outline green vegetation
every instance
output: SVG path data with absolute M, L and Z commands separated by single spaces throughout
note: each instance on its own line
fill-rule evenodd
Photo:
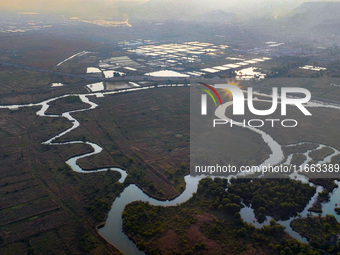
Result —
M 105 175 L 106 182 L 104 186 L 103 184 L 103 189 L 98 188 L 94 185 L 89 189 L 87 184 L 87 190 L 83 189 L 85 194 L 87 202 L 86 210 L 91 214 L 96 221 L 101 222 L 105 219 L 107 214 L 111 208 L 112 202 L 124 189 L 126 185 L 120 183 L 115 180 L 120 179 L 120 173 L 108 171 Z M 97 196 L 99 191 L 103 196 Z
M 64 112 L 82 109 L 86 109 L 89 108 L 89 105 L 82 102 L 78 96 L 71 96 L 67 97 L 52 101 L 53 102 L 49 103 L 50 106 L 46 112 L 46 114 L 61 114 Z
M 291 164 L 298 166 L 299 166 L 303 163 L 304 163 L 307 158 L 305 155 L 301 154 L 294 154 L 291 161 Z
M 240 197 L 234 194 L 229 192 L 224 192 L 227 187 L 227 179 L 221 179 L 217 178 L 213 180 L 209 178 L 201 179 L 197 192 L 205 197 L 209 199 L 209 205 L 205 202 L 211 209 L 216 209 L 234 214 L 240 211 L 241 207 L 241 201 Z
M 159 238 L 163 233 L 169 229 L 171 229 L 180 236 L 180 239 L 185 238 L 185 233 L 180 232 L 187 228 L 192 224 L 196 222 L 194 215 L 195 214 L 193 210 L 188 208 L 178 208 L 174 207 L 166 208 L 159 206 L 154 207 L 147 203 L 137 202 L 133 202 L 127 206 L 123 214 L 123 229 L 129 233 L 129 235 L 132 235 L 139 239 L 148 238 L 146 239 L 155 238 Z M 172 215 L 174 217 L 168 217 L 168 214 Z
M 318 193 L 318 197 L 316 202 L 314 203 L 312 207 L 308 209 L 309 211 L 317 213 L 322 213 L 322 208 L 321 204 L 324 202 L 325 202 L 329 201 L 330 195 L 330 194 L 334 189 L 335 188 L 339 187 L 338 186 L 334 181 L 333 179 L 320 179 L 310 178 L 309 181 L 314 184 L 317 185 L 321 186 L 325 189 L 323 191 Z
M 318 150 L 315 150 L 309 153 L 309 155 L 313 160 L 317 162 L 322 160 L 326 157 L 332 154 L 333 152 L 334 154 L 334 150 L 328 147 L 324 147 Z
M 251 225 L 243 222 L 238 211 L 241 207 L 240 201 L 240 197 L 230 192 L 229 189 L 237 184 L 227 185 L 227 180 L 205 178 L 200 181 L 198 190 L 189 201 L 179 206 L 173 207 L 168 207 L 152 206 L 147 203 L 139 202 L 134 202 L 126 206 L 123 216 L 123 228 L 125 232 L 138 246 L 149 254 L 226 254 L 230 255 L 239 254 L 266 254 L 270 255 L 293 254 L 320 254 L 320 253 L 288 236 L 281 225 L 277 224 L 275 220 L 271 221 L 269 226 L 265 226 L 258 230 Z M 304 186 L 296 185 L 295 190 L 305 190 Z M 225 189 L 228 187 L 228 193 Z
M 100 244 L 96 238 L 92 233 L 88 233 L 84 235 L 83 235 L 80 240 L 79 242 L 79 246 L 82 251 L 87 253 L 99 246 L 100 246 Z
M 315 188 L 303 183 L 289 179 L 256 179 L 252 180 L 244 179 L 233 179 L 228 191 L 242 198 L 245 204 L 252 207 L 258 220 L 261 221 L 265 219 L 264 215 L 268 215 L 277 220 L 284 219 L 288 219 L 289 217 L 297 215 L 297 213 L 302 211 L 316 190 Z
M 340 233 L 340 225 L 337 221 L 335 217 L 331 215 L 328 215 L 325 217 L 318 216 L 292 220 L 291 224 L 292 228 L 299 233 L 307 238 L 312 246 L 319 248 L 331 254 L 337 254 L 340 250 L 340 246 L 337 241 L 338 239 L 337 235 Z

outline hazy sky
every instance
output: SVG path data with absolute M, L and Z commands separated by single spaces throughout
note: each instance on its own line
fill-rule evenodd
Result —
M 89 5 L 102 4 L 114 6 L 116 5 L 119 6 L 126 3 L 127 4 L 140 3 L 147 2 L 147 0 L 0 0 L 0 9 L 24 10 L 22 9 L 29 10 L 36 10 L 38 9 L 42 11 L 47 10 L 51 10 L 52 8 L 65 9 L 63 10 L 71 9 L 76 6 L 85 5 Z
M 54 13 L 69 15 L 74 15 L 93 16 L 104 15 L 110 13 L 110 11 L 121 8 L 133 6 L 137 6 L 138 4 L 142 4 L 146 0 L 0 0 L 0 10 L 7 10 L 21 12 L 35 12 L 43 14 Z
M 148 2 L 148 0 L 0 0 L 0 10 L 9 10 L 21 12 L 30 12 L 49 13 L 54 12 L 68 14 L 72 15 L 77 12 L 84 15 L 96 15 L 107 12 L 110 9 L 120 9 L 128 6 L 130 7 L 137 6 L 144 2 Z M 269 13 L 271 12 L 279 14 L 293 9 L 304 2 L 317 1 L 315 0 L 151 0 L 157 3 L 165 9 L 166 9 L 167 5 L 174 5 L 180 8 L 186 8 L 184 3 L 188 4 L 191 6 L 199 6 L 202 10 L 209 9 L 220 9 L 231 12 L 247 14 L 249 12 Z M 335 2 L 339 2 L 339 0 L 322 0 L 320 1 Z

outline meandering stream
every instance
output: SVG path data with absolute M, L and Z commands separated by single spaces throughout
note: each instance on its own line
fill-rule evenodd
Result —
M 96 144 L 91 142 L 78 141 L 62 142 L 54 142 L 59 138 L 70 132 L 80 126 L 79 121 L 72 116 L 72 113 L 91 110 L 97 107 L 98 105 L 90 101 L 88 97 L 93 96 L 101 97 L 105 95 L 109 95 L 156 88 L 154 85 L 149 87 L 141 87 L 108 92 L 79 94 L 70 94 L 52 98 L 36 104 L 31 104 L 0 106 L 0 109 L 15 109 L 25 107 L 32 107 L 41 106 L 41 108 L 36 114 L 40 116 L 58 118 L 62 116 L 67 119 L 72 123 L 71 127 L 64 131 L 47 140 L 43 144 L 58 146 L 70 144 L 87 144 L 93 148 L 93 152 L 70 158 L 66 162 L 75 172 L 82 173 L 91 173 L 105 171 L 116 171 L 121 174 L 120 183 L 124 183 L 127 173 L 123 169 L 115 168 L 104 168 L 88 171 L 83 170 L 77 163 L 78 159 L 84 158 L 101 152 L 102 148 Z M 199 180 L 206 176 L 192 176 L 188 175 L 184 177 L 186 185 L 185 189 L 182 194 L 173 200 L 161 201 L 150 197 L 141 190 L 136 185 L 132 184 L 125 188 L 123 192 L 117 197 L 113 203 L 104 227 L 98 230 L 100 234 L 125 254 L 144 254 L 125 234 L 122 230 L 122 214 L 126 205 L 134 201 L 141 201 L 148 202 L 152 205 L 169 206 L 174 206 L 185 202 L 191 198 L 193 193 L 197 191 Z M 46 114 L 50 102 L 69 96 L 79 96 L 80 100 L 89 105 L 89 108 L 65 112 L 61 115 L 52 115 Z M 259 129 L 251 127 L 247 127 L 252 131 L 258 133 L 269 146 L 271 153 L 262 165 L 273 165 L 281 163 L 284 159 L 282 148 L 270 135 Z M 336 200 L 340 195 L 340 187 L 334 190 L 328 203 L 323 204 L 323 215 L 330 214 L 334 215 L 340 222 L 340 216 L 336 215 L 334 211 L 334 204 L 340 202 Z M 270 218 L 261 224 L 256 221 L 253 210 L 249 207 L 244 207 L 240 212 L 242 217 L 245 221 L 253 224 L 257 227 L 261 227 L 269 222 Z M 279 223 L 286 227 L 286 231 L 295 238 L 303 242 L 308 241 L 290 228 L 290 222 L 296 217 L 293 217 L 286 221 L 279 221 Z M 229 119 L 225 116 L 226 108 L 232 104 L 228 102 L 217 108 L 215 115 L 220 118 Z M 307 209 L 314 203 L 317 198 L 317 193 L 315 193 L 301 215 L 306 216 L 308 212 Z M 310 107 L 328 107 L 340 109 L 340 107 L 332 105 L 326 105 L 314 102 L 307 105 Z M 294 172 L 290 177 L 307 183 L 309 183 L 307 178 Z M 334 155 L 340 154 L 338 150 L 333 148 L 335 153 L 325 158 L 322 162 L 329 162 Z M 157 87 L 171 87 L 184 86 L 181 84 L 176 85 L 162 85 Z M 286 163 L 289 165 L 292 155 L 287 158 Z M 317 186 L 317 192 L 322 191 L 322 187 Z M 307 164 L 309 151 L 304 154 L 307 156 Z M 319 145 L 319 148 L 327 145 Z M 340 182 L 335 182 L 340 185 Z M 233 122 L 237 125 L 237 122 Z

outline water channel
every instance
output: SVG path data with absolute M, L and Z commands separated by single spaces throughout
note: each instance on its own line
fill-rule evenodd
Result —
M 37 113 L 38 116 L 52 117 L 56 118 L 63 117 L 67 119 L 72 123 L 71 127 L 46 141 L 42 144 L 53 145 L 80 144 L 87 144 L 93 148 L 92 152 L 70 158 L 65 162 L 76 172 L 85 174 L 104 171 L 116 171 L 121 174 L 120 183 L 123 183 L 127 175 L 125 170 L 117 168 L 104 168 L 88 171 L 83 170 L 77 163 L 78 159 L 87 157 L 101 152 L 102 148 L 96 144 L 89 142 L 80 141 L 60 142 L 53 142 L 57 139 L 77 128 L 81 124 L 70 114 L 78 112 L 91 110 L 99 106 L 88 99 L 89 96 L 96 96 L 96 92 L 95 93 L 79 94 L 65 95 L 46 100 L 40 103 L 34 104 L 13 105 L 7 106 L 0 106 L 0 109 L 10 109 L 14 110 L 23 107 L 41 106 L 41 108 Z M 136 254 L 144 254 L 125 234 L 122 230 L 122 214 L 126 205 L 134 201 L 142 201 L 159 206 L 175 206 L 187 201 L 192 197 L 193 193 L 197 191 L 199 180 L 206 176 L 192 176 L 188 175 L 184 177 L 186 185 L 185 190 L 176 198 L 172 200 L 162 201 L 150 197 L 134 184 L 129 185 L 115 200 L 112 205 L 104 226 L 98 230 L 101 235 L 121 251 L 125 254 L 131 255 Z M 61 115 L 50 115 L 46 114 L 50 102 L 69 96 L 78 96 L 82 101 L 91 107 L 88 108 L 66 112 Z M 271 153 L 262 165 L 273 165 L 281 163 L 284 159 L 284 155 L 281 146 L 270 135 L 259 129 L 251 127 L 247 127 L 252 131 L 258 133 L 269 146 Z M 340 182 L 335 181 L 339 186 L 332 192 L 329 202 L 322 204 L 323 215 L 329 214 L 334 215 L 340 222 L 340 216 L 334 212 L 334 204 L 340 202 Z M 253 208 L 245 206 L 240 213 L 245 222 L 251 223 L 257 227 L 268 225 L 271 218 L 267 217 L 266 222 L 259 224 L 255 218 Z M 285 227 L 287 232 L 296 239 L 302 242 L 307 242 L 307 240 L 296 232 L 290 227 L 290 222 L 297 217 L 291 217 L 289 220 L 277 222 Z M 102 95 L 107 95 L 157 88 L 154 86 L 148 87 L 139 87 L 117 91 L 103 92 Z M 322 191 L 322 186 L 316 186 L 317 191 L 306 206 L 304 210 L 300 213 L 303 218 L 308 214 L 308 208 L 311 207 L 317 198 L 317 193 Z M 226 108 L 232 104 L 228 102 L 217 108 L 215 115 L 220 118 L 229 119 L 225 116 Z M 293 173 L 290 177 L 312 185 L 306 177 L 297 173 Z M 338 106 L 331 106 L 313 102 L 308 107 L 328 107 L 340 109 Z M 324 163 L 330 162 L 331 157 L 340 154 L 338 150 L 332 148 L 335 152 L 323 160 Z M 157 87 L 182 87 L 183 83 L 178 85 L 162 85 Z M 289 164 L 293 155 L 289 155 L 285 163 Z M 304 154 L 307 156 L 307 164 L 309 151 Z M 318 149 L 327 145 L 319 145 Z M 258 94 L 262 96 L 265 94 Z

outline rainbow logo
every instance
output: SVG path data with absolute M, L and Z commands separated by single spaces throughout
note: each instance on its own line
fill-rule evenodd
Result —
M 206 94 L 202 94 L 201 99 L 201 106 L 202 106 L 201 110 L 201 114 L 203 115 L 207 115 L 207 94 L 211 97 L 216 107 L 218 106 L 218 104 L 215 99 L 213 95 L 210 91 L 212 91 L 217 97 L 219 101 L 220 105 L 222 105 L 222 101 L 220 97 L 220 96 L 215 89 L 215 88 L 210 85 L 200 82 L 200 84 L 201 84 L 209 89 L 210 90 L 208 90 L 204 88 L 198 88 L 200 89 L 205 92 L 206 92 Z
M 199 83 L 210 89 L 217 97 L 220 103 L 221 106 L 222 104 L 222 102 L 220 97 L 216 90 L 210 85 L 209 85 L 201 82 Z M 206 89 L 203 88 L 199 88 L 205 92 L 211 97 L 215 104 L 216 107 L 217 105 L 217 103 L 214 97 L 210 91 Z

